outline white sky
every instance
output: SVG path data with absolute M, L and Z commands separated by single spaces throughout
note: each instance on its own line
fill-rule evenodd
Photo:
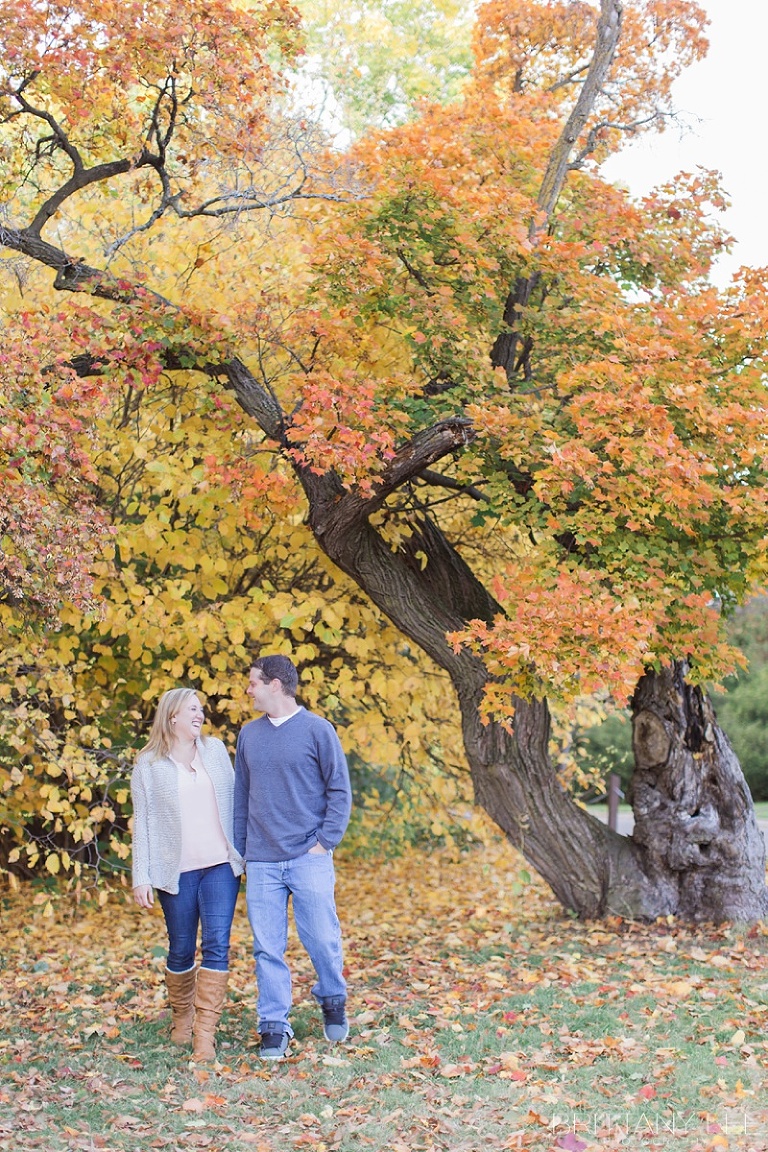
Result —
M 723 220 L 737 242 L 731 255 L 723 257 L 713 279 L 723 284 L 740 265 L 768 266 L 768 157 L 768 135 L 765 130 L 765 114 L 768 109 L 768 69 L 765 62 L 768 43 L 768 3 L 764 0 L 697 0 L 711 18 L 707 33 L 711 47 L 705 60 L 685 71 L 674 88 L 676 109 L 688 114 L 689 128 L 681 140 L 678 129 L 673 126 L 660 135 L 650 135 L 627 148 L 603 170 L 611 179 L 625 183 L 638 196 L 682 170 L 691 171 L 698 165 L 720 171 L 731 206 Z

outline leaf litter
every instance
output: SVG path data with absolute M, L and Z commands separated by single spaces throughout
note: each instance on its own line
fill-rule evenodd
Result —
M 520 886 L 521 857 L 498 839 L 455 858 L 445 851 L 413 852 L 384 862 L 338 856 L 338 905 L 344 928 L 351 1032 L 348 1045 L 328 1047 L 311 994 L 312 967 L 292 934 L 289 955 L 295 978 L 292 1056 L 274 1067 L 259 1063 L 250 936 L 241 897 L 233 932 L 231 987 L 215 1065 L 198 1066 L 167 1041 L 168 1015 L 163 984 L 164 930 L 160 909 L 143 915 L 121 891 L 104 906 L 54 902 L 52 916 L 24 890 L 1 895 L 3 946 L 0 962 L 0 1150 L 38 1149 L 50 1152 L 222 1149 L 425 1152 L 479 1152 L 481 1148 L 584 1152 L 615 1149 L 683 1152 L 768 1151 L 768 926 L 690 926 L 667 920 L 646 926 L 618 919 L 583 923 L 569 917 L 537 881 Z

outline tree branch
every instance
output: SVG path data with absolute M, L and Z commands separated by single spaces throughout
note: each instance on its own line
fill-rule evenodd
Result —
M 604 129 L 618 131 L 630 135 L 654 122 L 673 118 L 673 114 L 657 110 L 653 114 L 640 120 L 627 124 L 620 124 L 610 121 L 600 121 L 590 129 L 584 147 L 580 149 L 575 158 L 569 162 L 568 170 L 578 170 L 597 147 L 599 134 Z
M 583 85 L 571 113 L 551 154 L 538 196 L 538 205 L 544 215 L 544 222 L 532 221 L 529 234 L 532 240 L 545 227 L 551 216 L 561 192 L 567 174 L 570 155 L 584 128 L 613 61 L 620 34 L 623 0 L 601 0 L 601 10 L 598 22 L 595 50 Z
M 548 226 L 566 179 L 572 152 L 585 127 L 612 64 L 620 34 L 623 0 L 601 0 L 594 53 L 575 104 L 551 153 L 537 199 L 539 213 L 529 224 L 529 237 L 534 245 L 537 238 Z M 520 279 L 505 303 L 504 320 L 511 330 L 498 335 L 491 352 L 491 361 L 494 366 L 503 368 L 511 385 L 517 370 L 517 346 L 521 337 L 517 329 L 520 313 L 529 303 L 540 276 L 535 271 L 531 276 Z
M 101 298 L 117 302 L 128 302 L 138 298 L 139 292 L 133 284 L 117 278 L 102 270 L 92 267 L 79 258 L 72 257 L 62 249 L 43 240 L 33 228 L 6 228 L 0 225 L 0 245 L 14 250 L 55 271 L 54 288 L 64 291 L 84 291 Z M 169 301 L 157 293 L 147 289 L 141 289 L 146 295 L 169 307 L 174 307 Z
M 444 488 L 464 494 L 477 501 L 489 501 L 489 497 L 476 486 L 463 483 L 429 468 L 424 468 L 418 478 L 418 479 L 431 486 Z
M 390 494 L 409 481 L 421 477 L 431 464 L 469 445 L 475 438 L 476 434 L 470 420 L 462 417 L 453 417 L 440 422 L 416 435 L 400 449 L 384 471 L 378 475 L 375 495 L 365 502 L 367 516 L 380 507 Z
M 31 234 L 39 235 L 48 221 L 69 197 L 91 185 L 110 179 L 114 176 L 124 174 L 132 170 L 147 166 L 156 167 L 156 160 L 144 151 L 138 159 L 124 159 L 108 162 L 86 169 L 81 166 L 77 167 L 72 176 L 50 197 L 43 204 L 26 230 Z
M 36 107 L 29 102 L 24 94 L 24 90 L 40 75 L 39 71 L 35 71 L 28 76 L 18 87 L 9 94 L 16 99 L 21 111 L 48 124 L 58 146 L 69 158 L 76 170 L 83 168 L 83 163 L 79 151 L 71 142 L 61 126 L 51 113 Z

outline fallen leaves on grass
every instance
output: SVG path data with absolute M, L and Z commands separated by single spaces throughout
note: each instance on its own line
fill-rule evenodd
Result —
M 259 1063 L 250 936 L 242 906 L 234 925 L 231 988 L 216 1065 L 197 1066 L 167 1042 L 168 1017 L 163 983 L 164 931 L 161 913 L 142 914 L 127 901 L 47 916 L 21 894 L 3 898 L 3 934 L 0 1147 L 75 1152 L 200 1148 L 345 1152 L 362 1148 L 477 1152 L 484 1147 L 593 1152 L 619 1148 L 696 1152 L 721 1147 L 761 1152 L 768 1147 L 768 1117 L 763 1100 L 768 1065 L 766 931 L 625 922 L 577 923 L 566 916 L 540 884 L 519 889 L 520 858 L 500 842 L 453 861 L 439 853 L 379 863 L 340 860 L 338 902 L 344 928 L 352 1030 L 349 1045 L 328 1049 L 310 991 L 314 978 L 307 957 L 291 937 L 296 1007 L 291 1059 L 273 1068 Z

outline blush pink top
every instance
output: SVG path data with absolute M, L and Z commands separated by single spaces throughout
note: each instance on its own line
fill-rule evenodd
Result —
M 173 761 L 177 764 L 182 837 L 180 873 L 212 866 L 229 861 L 229 851 L 219 814 L 213 784 L 197 752 L 193 762 L 194 772 L 179 762 Z

